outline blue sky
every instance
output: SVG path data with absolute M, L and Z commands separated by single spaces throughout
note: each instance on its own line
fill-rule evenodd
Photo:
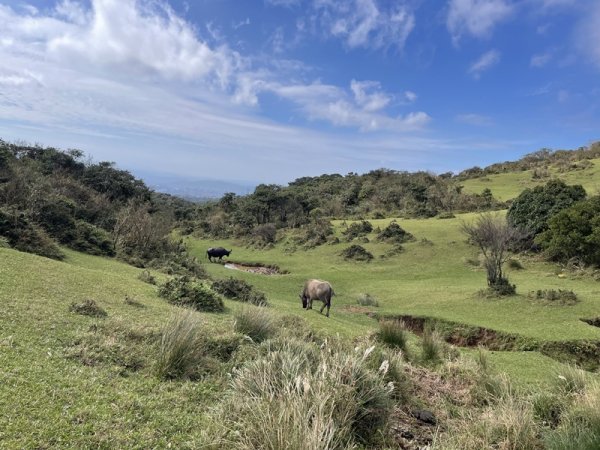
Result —
M 458 171 L 465 168 L 515 158 L 540 148 L 577 148 L 600 138 L 600 3 L 596 0 L 394 0 L 208 0 L 184 1 L 142 0 L 42 1 L 0 0 L 0 138 L 81 149 L 96 160 L 112 160 L 133 171 L 200 178 L 285 183 L 301 176 L 329 173 L 363 172 L 380 167 L 402 170 Z

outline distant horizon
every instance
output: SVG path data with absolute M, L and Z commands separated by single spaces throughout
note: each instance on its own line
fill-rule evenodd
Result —
M 600 2 L 593 0 L 455 0 L 429 2 L 373 0 L 324 1 L 320 0 L 205 0 L 194 2 L 179 0 L 0 0 L 0 114 L 0 136 L 8 140 L 24 140 L 61 148 L 79 148 L 96 159 L 114 161 L 127 170 L 197 178 L 283 184 L 300 177 L 329 173 L 364 173 L 379 168 L 440 173 L 515 159 L 541 148 L 574 149 L 600 140 Z

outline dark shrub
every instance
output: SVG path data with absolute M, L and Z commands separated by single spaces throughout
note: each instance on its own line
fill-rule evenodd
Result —
M 401 228 L 396 222 L 392 222 L 383 230 L 377 235 L 377 240 L 381 241 L 385 241 L 397 243 L 404 243 L 409 241 L 414 240 L 414 236 L 410 233 Z
M 276 242 L 276 237 L 277 231 L 275 225 L 271 223 L 266 223 L 268 224 L 258 225 L 252 231 L 253 244 L 258 245 L 265 245 L 272 244 Z
M 70 305 L 69 310 L 78 314 L 85 315 L 93 317 L 103 317 L 107 316 L 107 312 L 102 308 L 92 299 L 87 299 L 81 303 L 76 303 L 74 302 Z
M 536 237 L 535 242 L 541 245 L 550 259 L 565 262 L 572 258 L 578 258 L 584 263 L 599 266 L 600 262 L 600 196 L 595 196 L 577 203 L 559 212 L 548 221 L 548 229 Z
M 185 276 L 179 276 L 171 279 L 159 286 L 158 294 L 172 304 L 191 307 L 197 310 L 207 312 L 220 312 L 224 311 L 224 305 L 222 300 L 219 295 L 203 284 L 189 281 L 189 278 Z
M 62 260 L 64 255 L 54 241 L 49 237 L 45 231 L 29 221 L 23 213 L 8 211 L 0 208 L 0 236 L 4 237 L 13 248 L 20 251 L 32 253 L 54 259 Z
M 343 250 L 341 254 L 344 258 L 348 260 L 365 261 L 370 261 L 374 256 L 363 247 L 355 244 Z
M 257 306 L 267 306 L 268 304 L 265 294 L 255 289 L 252 285 L 241 279 L 237 279 L 232 277 L 226 278 L 228 279 L 217 280 L 213 282 L 212 289 L 227 298 L 253 304 Z
M 347 229 L 342 232 L 346 237 L 348 241 L 350 241 L 358 237 L 362 237 L 369 233 L 373 231 L 373 227 L 371 223 L 364 220 L 359 222 L 353 222 Z
M 561 180 L 550 180 L 546 185 L 524 190 L 512 203 L 507 214 L 507 220 L 513 226 L 529 231 L 535 236 L 548 228 L 548 220 L 562 210 L 569 207 L 574 203 L 585 198 L 586 194 L 584 188 L 580 185 L 575 185 L 571 186 L 567 185 Z
M 295 244 L 303 244 L 307 248 L 313 248 L 317 246 L 325 244 L 330 236 L 333 235 L 333 228 L 329 220 L 317 218 L 304 226 L 299 235 L 294 238 Z
M 512 258 L 507 261 L 507 263 L 508 267 L 514 270 L 522 270 L 525 268 L 524 267 L 520 261 L 516 259 L 512 259 Z
M 86 222 L 82 221 L 77 221 L 75 225 L 75 236 L 73 240 L 67 244 L 68 246 L 76 250 L 84 252 L 92 255 L 105 256 L 114 256 L 115 254 L 113 243 L 110 234 L 104 230 Z

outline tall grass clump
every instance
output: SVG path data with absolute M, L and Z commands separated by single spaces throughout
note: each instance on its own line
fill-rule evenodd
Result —
M 587 387 L 583 392 L 576 394 L 569 408 L 564 412 L 559 426 L 553 432 L 548 434 L 545 441 L 547 449 L 556 450 L 570 448 L 581 450 L 595 450 L 600 448 L 600 386 L 596 383 Z
M 276 328 L 274 319 L 271 313 L 267 310 L 263 308 L 254 306 L 245 306 L 235 313 L 234 329 L 238 332 L 246 335 L 256 342 L 261 342 L 276 334 Z
M 379 329 L 376 336 L 378 340 L 392 347 L 394 347 L 406 352 L 407 348 L 408 332 L 404 323 L 404 322 L 397 320 L 384 320 L 379 323 Z
M 194 379 L 203 355 L 203 344 L 201 334 L 201 325 L 200 321 L 192 311 L 184 311 L 171 318 L 162 331 L 158 352 L 155 370 L 158 377 L 162 379 Z
M 372 306 L 376 307 L 380 306 L 378 300 L 368 293 L 360 293 L 357 299 L 357 303 L 362 306 Z
M 424 363 L 430 363 L 434 364 L 440 362 L 445 352 L 445 347 L 447 345 L 438 331 L 429 329 L 425 329 L 421 341 L 421 361 Z
M 316 360 L 312 351 L 306 354 L 296 345 L 280 344 L 278 349 L 259 358 L 247 361 L 243 366 L 234 372 L 229 396 L 218 419 L 223 423 L 222 441 L 232 448 L 257 448 L 275 450 L 337 449 L 375 446 L 384 439 L 392 409 L 391 392 L 384 379 L 384 370 L 372 370 L 367 363 L 371 349 L 355 352 L 350 349 L 339 351 L 318 351 Z
M 491 406 L 486 408 L 482 411 L 472 411 L 450 429 L 444 437 L 434 444 L 433 450 L 472 450 L 491 449 L 514 450 L 537 450 L 542 448 L 539 436 L 539 430 L 534 419 L 530 403 L 526 400 L 510 396 Z

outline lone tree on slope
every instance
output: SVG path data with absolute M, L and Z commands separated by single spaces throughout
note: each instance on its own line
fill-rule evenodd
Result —
M 488 213 L 482 214 L 472 223 L 462 223 L 461 227 L 461 231 L 467 235 L 470 242 L 478 246 L 484 257 L 484 264 L 487 274 L 487 281 L 489 288 L 502 295 L 509 295 L 515 293 L 515 286 L 510 284 L 503 272 L 503 264 L 508 260 L 510 256 L 508 251 L 512 243 L 520 238 L 522 234 L 519 230 L 509 225 L 503 217 Z

